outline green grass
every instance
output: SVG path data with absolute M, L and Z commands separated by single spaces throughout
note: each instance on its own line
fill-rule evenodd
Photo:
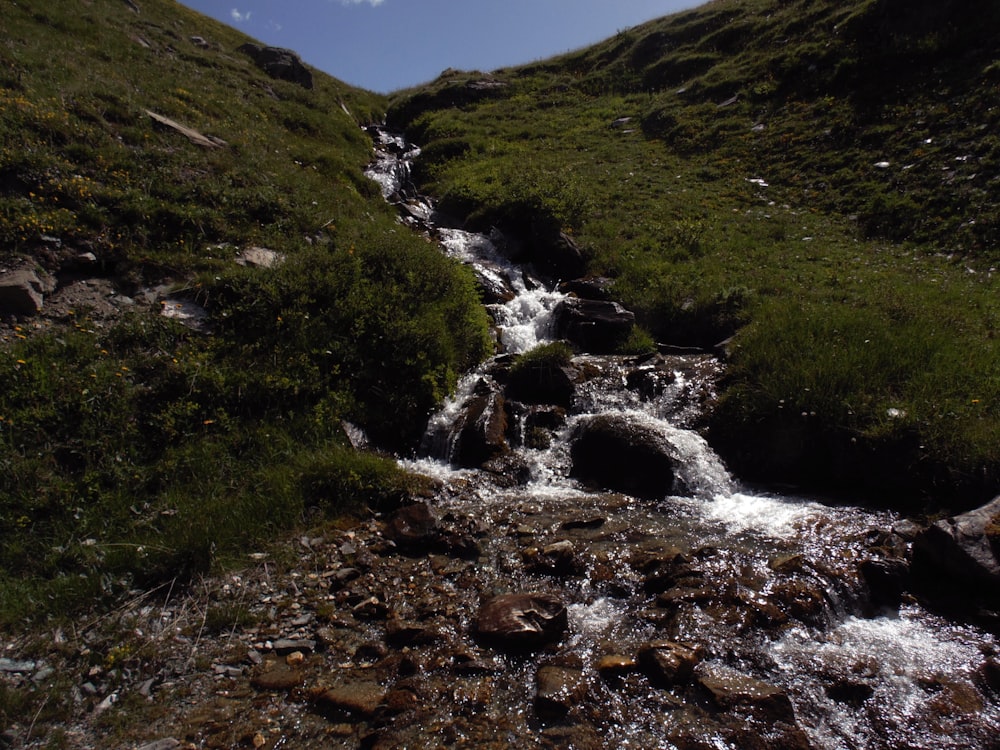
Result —
M 196 334 L 172 321 L 139 313 L 108 322 L 79 309 L 41 334 L 26 320 L 10 330 L 0 361 L 0 623 L 10 625 L 115 600 L 124 591 L 190 577 L 259 549 L 291 529 L 397 500 L 413 482 L 389 458 L 351 449 L 341 423 L 359 425 L 382 448 L 407 450 L 430 411 L 489 349 L 486 320 L 470 273 L 400 226 L 375 185 L 363 175 L 373 145 L 361 126 L 381 118 L 386 100 L 315 72 L 313 90 L 269 78 L 236 50 L 246 37 L 167 0 L 144 1 L 139 15 L 119 0 L 53 1 L 42 8 L 20 2 L 5 8 L 0 69 L 0 263 L 26 258 L 51 270 L 80 252 L 93 252 L 101 272 L 130 295 L 147 285 L 169 283 L 208 309 L 213 334 Z M 280 251 L 288 260 L 273 270 L 242 268 L 233 263 L 239 249 L 257 245 Z M 228 144 L 211 150 L 154 123 L 148 109 Z
M 735 334 L 722 404 L 711 420 L 712 436 L 737 471 L 753 480 L 797 482 L 817 490 L 842 491 L 911 510 L 980 501 L 1000 489 L 998 423 L 1000 360 L 993 344 L 999 312 L 994 271 L 1000 215 L 1000 150 L 995 142 L 999 13 L 989 2 L 945 7 L 925 1 L 900 8 L 896 0 L 855 0 L 849 3 L 718 0 L 697 9 L 621 32 L 603 43 L 544 62 L 494 72 L 488 95 L 475 96 L 466 85 L 483 74 L 450 72 L 422 89 L 395 94 L 388 115 L 425 149 L 417 173 L 426 189 L 473 225 L 518 227 L 531 215 L 556 220 L 576 237 L 588 256 L 590 272 L 613 277 L 617 294 L 652 338 L 665 343 L 711 346 Z

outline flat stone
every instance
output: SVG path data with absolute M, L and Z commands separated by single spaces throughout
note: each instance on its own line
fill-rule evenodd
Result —
M 596 664 L 596 669 L 603 677 L 608 678 L 618 677 L 628 673 L 636 671 L 638 667 L 638 663 L 635 658 L 619 654 L 610 654 L 601 657 Z
M 762 718 L 772 721 L 783 721 L 794 724 L 794 712 L 790 699 L 781 688 L 741 673 L 734 669 L 720 665 L 713 665 L 704 669 L 697 677 L 698 684 L 705 689 L 716 706 L 722 710 L 730 710 L 737 707 L 750 707 L 762 714 Z
M 308 639 L 300 639 L 296 640 L 290 639 L 279 639 L 272 642 L 272 648 L 274 652 L 280 655 L 285 656 L 295 652 L 309 653 L 316 650 L 317 641 Z
M 376 682 L 355 682 L 328 689 L 318 694 L 315 700 L 321 705 L 331 708 L 344 711 L 358 717 L 367 717 L 373 715 L 386 698 L 386 690 Z
M 263 690 L 288 690 L 300 686 L 304 681 L 304 675 L 302 671 L 282 662 L 269 662 L 265 663 L 264 667 L 251 678 L 251 686 Z

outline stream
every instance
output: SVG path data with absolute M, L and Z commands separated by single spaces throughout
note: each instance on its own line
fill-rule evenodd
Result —
M 435 493 L 427 502 L 437 529 L 470 528 L 478 546 L 473 563 L 453 569 L 438 561 L 440 595 L 459 602 L 454 639 L 463 644 L 453 682 L 425 700 L 419 725 L 392 726 L 398 746 L 481 746 L 491 736 L 498 747 L 721 748 L 958 748 L 998 747 L 1000 707 L 996 693 L 996 637 L 926 610 L 896 582 L 907 555 L 908 524 L 896 515 L 755 490 L 731 475 L 697 429 L 704 409 L 713 399 L 723 364 L 710 354 L 662 354 L 643 357 L 579 353 L 563 371 L 571 391 L 561 404 L 529 399 L 512 390 L 511 359 L 557 338 L 555 318 L 567 295 L 533 278 L 533 271 L 506 260 L 502 236 L 470 233 L 440 221 L 432 201 L 417 194 L 409 183 L 409 165 L 420 151 L 396 135 L 377 132 L 377 157 L 368 174 L 400 209 L 401 220 L 438 241 L 444 253 L 473 268 L 483 288 L 506 290 L 489 298 L 499 354 L 463 378 L 453 398 L 431 417 L 418 456 L 400 461 L 407 469 L 434 479 Z M 507 594 L 530 594 L 565 608 L 565 626 L 526 647 L 502 633 L 485 639 L 484 603 Z M 674 466 L 673 489 L 632 491 L 632 466 L 598 447 L 597 460 L 619 463 L 611 470 L 579 448 L 597 424 L 638 436 Z

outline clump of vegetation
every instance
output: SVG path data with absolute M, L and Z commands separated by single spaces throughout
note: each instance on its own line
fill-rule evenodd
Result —
M 590 272 L 613 277 L 616 293 L 656 342 L 713 346 L 728 338 L 729 376 L 711 434 L 739 474 L 757 479 L 795 481 L 817 490 L 843 490 L 917 511 L 925 506 L 973 504 L 1000 490 L 998 361 L 993 344 L 998 313 L 994 266 L 1000 207 L 994 179 L 1000 168 L 994 138 L 996 109 L 999 12 L 993 3 L 948 4 L 878 0 L 788 2 L 719 0 L 702 7 L 624 31 L 603 43 L 553 59 L 494 72 L 491 96 L 448 107 L 419 91 L 396 94 L 389 111 L 390 121 L 411 130 L 428 155 L 418 172 L 424 186 L 462 216 L 502 216 L 515 205 L 559 221 L 585 250 Z M 483 76 L 454 72 L 432 86 L 458 92 Z M 517 179 L 531 164 L 529 185 Z
M 421 238 L 403 230 L 363 170 L 371 157 L 371 142 L 360 126 L 381 117 L 385 100 L 316 73 L 312 90 L 268 77 L 237 49 L 247 38 L 169 1 L 148 0 L 139 15 L 119 0 L 96 0 L 83 5 L 11 6 L 5 14 L 5 38 L 0 47 L 0 256 L 5 265 L 23 258 L 53 270 L 78 253 L 93 253 L 98 271 L 125 293 L 136 294 L 146 285 L 169 284 L 207 309 L 211 334 L 196 333 L 176 322 L 140 311 L 110 321 L 82 308 L 44 328 L 24 320 L 5 329 L 0 358 L 0 623 L 11 624 L 113 600 L 125 590 L 198 575 L 220 561 L 236 560 L 296 526 L 397 502 L 412 482 L 390 458 L 353 449 L 343 429 L 348 420 L 384 449 L 408 450 L 431 409 L 454 387 L 458 376 L 489 351 L 487 323 L 470 274 Z M 286 259 L 274 269 L 243 268 L 233 263 L 240 249 L 265 246 Z M 148 109 L 225 143 L 214 148 L 193 143 L 176 130 L 160 127 Z

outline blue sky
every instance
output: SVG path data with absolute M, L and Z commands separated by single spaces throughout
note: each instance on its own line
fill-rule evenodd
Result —
M 702 4 L 699 0 L 183 0 L 183 4 L 233 26 L 267 44 L 290 48 L 298 52 L 305 62 L 351 84 L 384 93 L 432 80 L 445 68 L 489 70 L 543 59 L 603 40 L 630 26 Z

